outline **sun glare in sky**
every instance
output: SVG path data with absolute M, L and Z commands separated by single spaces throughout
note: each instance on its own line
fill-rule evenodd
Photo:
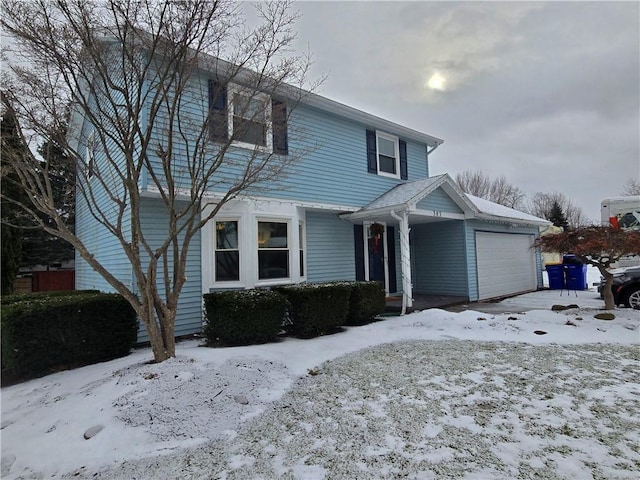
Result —
M 440 73 L 436 72 L 431 76 L 427 82 L 428 88 L 435 90 L 444 91 L 446 84 L 446 80 Z

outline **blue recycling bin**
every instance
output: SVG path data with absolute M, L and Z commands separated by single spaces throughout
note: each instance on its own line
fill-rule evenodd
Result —
M 547 272 L 549 280 L 549 289 L 559 289 L 561 290 L 566 288 L 564 270 L 565 265 L 561 264 L 550 264 L 545 267 Z
M 586 278 L 587 274 L 587 265 L 581 264 L 564 264 L 565 270 L 565 274 L 566 290 L 587 290 L 587 282 Z

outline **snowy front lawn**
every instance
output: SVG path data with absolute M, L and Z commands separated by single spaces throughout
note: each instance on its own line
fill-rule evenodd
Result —
M 640 372 L 637 346 L 640 340 L 640 314 L 628 309 L 617 309 L 615 321 L 595 320 L 602 303 L 593 290 L 561 297 L 558 291 L 542 291 L 503 301 L 504 306 L 532 304 L 537 310 L 491 314 L 430 310 L 349 329 L 345 332 L 310 340 L 289 339 L 275 344 L 219 349 L 204 348 L 196 339 L 178 344 L 178 357 L 159 365 L 149 364 L 150 350 L 142 349 L 125 358 L 52 375 L 2 389 L 2 478 L 98 478 L 102 479 L 265 478 L 337 479 L 370 478 L 636 478 L 640 465 Z M 551 304 L 577 303 L 581 308 L 551 313 Z

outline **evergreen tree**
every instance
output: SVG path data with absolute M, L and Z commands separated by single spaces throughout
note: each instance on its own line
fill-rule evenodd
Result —
M 2 198 L 0 207 L 1 225 L 1 262 L 0 266 L 1 274 L 0 291 L 3 295 L 12 293 L 16 275 L 20 266 L 22 229 L 19 227 L 20 221 L 19 211 L 11 200 L 20 201 L 24 193 L 16 174 L 5 160 L 7 151 L 17 152 L 27 148 L 19 138 L 15 116 L 7 110 L 3 112 L 0 124 L 1 140 L 0 163 L 0 171 Z
M 60 147 L 57 138 L 66 134 L 63 130 L 49 137 L 40 147 L 38 152 L 43 159 L 42 168 L 47 171 L 53 193 L 52 197 L 56 208 L 70 230 L 74 232 L 75 216 L 75 164 L 64 153 Z M 74 256 L 74 248 L 66 241 L 48 233 L 40 226 L 23 230 L 22 245 L 22 255 L 21 266 L 45 265 L 73 260 Z M 43 224 L 54 227 L 54 220 L 40 212 L 40 218 Z
M 568 221 L 558 201 L 554 200 L 548 213 L 547 219 L 552 222 L 555 227 L 562 227 L 566 232 L 569 228 Z

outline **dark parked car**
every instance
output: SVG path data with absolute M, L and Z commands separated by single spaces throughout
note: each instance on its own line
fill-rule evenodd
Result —
M 640 266 L 619 269 L 614 272 L 612 288 L 615 304 L 618 305 L 623 304 L 631 308 L 640 309 Z M 603 280 L 598 288 L 601 298 L 603 297 Z

